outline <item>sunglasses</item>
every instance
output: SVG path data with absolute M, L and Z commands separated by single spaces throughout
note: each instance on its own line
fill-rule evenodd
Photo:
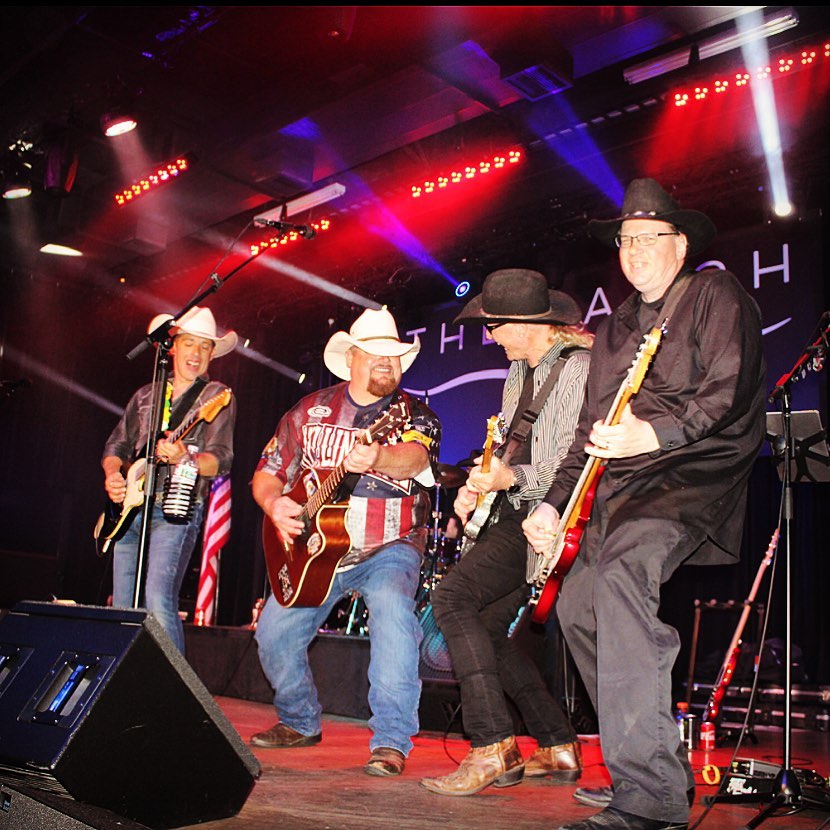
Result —
M 505 322 L 492 322 L 488 323 L 483 324 L 488 333 L 492 333 L 496 329 L 506 324 Z

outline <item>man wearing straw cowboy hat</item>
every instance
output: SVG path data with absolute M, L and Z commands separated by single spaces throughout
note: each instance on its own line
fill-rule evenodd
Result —
M 427 406 L 399 389 L 402 374 L 411 366 L 421 347 L 417 334 L 411 342 L 401 341 L 393 315 L 385 308 L 365 310 L 347 331 L 335 332 L 324 349 L 324 363 L 342 382 L 308 395 L 281 418 L 273 437 L 264 449 L 252 481 L 253 495 L 282 542 L 291 544 L 304 530 L 296 487 L 309 487 L 321 470 L 320 483 L 338 467 L 345 471 L 347 488 L 331 500 L 349 502 L 343 521 L 349 539 L 332 575 L 330 591 L 320 604 L 305 605 L 269 595 L 257 625 L 256 638 L 262 668 L 272 687 L 279 722 L 269 730 L 252 735 L 251 744 L 264 748 L 296 748 L 317 744 L 322 738 L 321 710 L 308 661 L 308 647 L 337 601 L 357 591 L 362 595 L 369 613 L 371 658 L 369 663 L 370 757 L 363 770 L 371 775 L 400 776 L 417 730 L 420 693 L 419 648 L 422 632 L 414 609 L 431 508 L 430 488 L 434 486 L 441 431 L 439 420 Z M 359 441 L 383 417 L 396 410 L 407 412 L 400 426 L 377 440 Z
M 672 714 L 672 668 L 680 646 L 678 633 L 659 619 L 660 589 L 681 564 L 725 564 L 735 562 L 740 552 L 748 479 L 765 434 L 764 369 L 759 308 L 731 272 L 712 268 L 695 271 L 692 262 L 714 238 L 715 228 L 707 216 L 697 210 L 685 210 L 653 179 L 636 179 L 627 187 L 620 217 L 589 223 L 590 234 L 606 245 L 618 247 L 620 267 L 634 291 L 597 329 L 584 407 L 574 442 L 542 504 L 523 522 L 527 538 L 538 553 L 550 554 L 563 510 L 587 461 L 606 460 L 576 559 L 564 580 L 557 608 L 565 639 L 597 712 L 603 757 L 612 779 L 612 790 L 576 793 L 578 800 L 606 807 L 597 815 L 565 825 L 562 830 L 677 830 L 687 827 L 694 778 Z M 641 385 L 616 417 L 607 418 L 638 349 L 654 331 L 663 331 Z
M 178 605 L 181 586 L 200 529 L 211 478 L 229 473 L 233 457 L 233 434 L 236 410 L 235 400 L 228 395 L 211 421 L 199 418 L 180 440 L 170 442 L 174 426 L 188 423 L 201 406 L 225 393 L 227 386 L 207 378 L 209 362 L 235 349 L 238 337 L 232 330 L 219 337 L 211 309 L 196 306 L 184 314 L 169 330 L 174 342 L 170 351 L 173 361 L 165 399 L 165 411 L 161 430 L 168 434 L 154 442 L 157 465 L 155 501 L 152 507 L 142 606 L 152 612 L 179 650 L 184 652 L 184 636 Z M 154 399 L 154 385 L 147 384 L 135 392 L 105 445 L 102 460 L 107 495 L 115 505 L 133 504 L 129 467 L 143 454 L 147 446 Z M 132 515 L 129 526 L 115 545 L 113 557 L 113 606 L 133 606 L 143 504 Z M 198 475 L 184 510 L 171 511 L 165 504 L 165 492 L 178 465 L 195 460 Z M 148 329 L 149 333 L 173 318 L 169 313 L 155 316 Z

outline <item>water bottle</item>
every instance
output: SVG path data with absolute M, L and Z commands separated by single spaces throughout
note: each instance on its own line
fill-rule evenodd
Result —
M 163 512 L 167 519 L 176 522 L 188 522 L 193 515 L 195 490 L 198 477 L 198 466 L 194 456 L 195 447 L 188 446 L 188 452 L 175 466 L 167 479 L 162 507 Z

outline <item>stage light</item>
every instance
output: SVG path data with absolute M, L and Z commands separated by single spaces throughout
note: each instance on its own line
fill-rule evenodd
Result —
M 101 115 L 100 122 L 103 133 L 108 137 L 113 137 L 121 135 L 131 131 L 137 127 L 137 121 L 134 114 L 128 110 L 119 106 L 115 106 L 105 113 Z
M 25 146 L 17 141 L 14 145 L 10 146 L 7 153 L 3 159 L 0 168 L 0 179 L 2 179 L 2 195 L 4 199 L 10 200 L 24 198 L 30 196 L 32 192 L 31 179 L 31 164 L 24 162 L 23 155 L 32 145 Z
M 46 136 L 44 144 L 44 164 L 43 183 L 44 189 L 49 195 L 63 197 L 69 194 L 74 184 L 79 163 L 79 158 L 74 143 L 73 138 L 68 129 L 55 126 L 46 128 Z
M 797 25 L 799 21 L 797 13 L 791 8 L 787 8 L 765 17 L 759 24 L 742 29 L 736 28 L 721 34 L 700 40 L 695 44 L 673 51 L 667 54 L 630 67 L 623 72 L 625 80 L 630 84 L 636 84 L 659 76 L 674 70 L 689 66 L 694 55 L 701 61 L 735 49 L 762 38 L 772 37 Z
M 346 189 L 343 184 L 335 182 L 314 192 L 291 200 L 278 207 L 265 212 L 254 217 L 253 221 L 255 225 L 262 225 L 269 221 L 281 221 L 290 216 L 298 214 L 329 202 L 345 193 Z
M 120 192 L 115 194 L 114 198 L 117 205 L 122 206 L 129 204 L 141 196 L 171 181 L 189 170 L 194 158 L 191 154 L 185 154 L 162 166 L 153 171 L 146 176 Z
M 41 253 L 53 255 L 76 257 L 83 256 L 82 252 L 74 248 L 58 244 L 50 243 L 46 243 L 39 249 Z
M 470 282 L 465 280 L 461 282 L 456 286 L 455 291 L 455 295 L 460 298 L 465 296 L 469 293 L 471 286 Z

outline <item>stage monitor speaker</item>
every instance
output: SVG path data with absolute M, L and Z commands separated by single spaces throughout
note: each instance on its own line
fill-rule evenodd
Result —
M 422 680 L 457 685 L 447 644 L 434 618 L 432 604 L 428 602 L 418 613 L 423 633 L 422 641 L 420 646 L 419 675 Z
M 153 615 L 142 609 L 121 609 L 24 601 L 14 606 L 0 621 L 0 779 L 11 785 L 44 791 L 100 807 L 156 830 L 183 826 L 233 816 L 242 808 L 260 773 L 260 765 Z
M 0 830 L 147 830 L 146 825 L 133 822 L 102 808 L 89 805 L 43 791 L 21 787 L 17 788 L 0 784 Z

